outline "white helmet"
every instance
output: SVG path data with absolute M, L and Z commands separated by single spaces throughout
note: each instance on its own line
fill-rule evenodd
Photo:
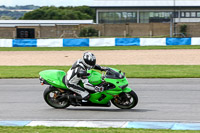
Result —
M 95 55 L 89 52 L 85 52 L 83 55 L 82 61 L 85 66 L 90 69 L 94 67 L 96 63 L 96 59 Z

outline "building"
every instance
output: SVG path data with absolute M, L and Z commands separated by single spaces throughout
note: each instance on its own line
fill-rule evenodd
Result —
M 164 23 L 169 23 L 170 21 L 175 22 L 200 22 L 200 0 L 93 0 L 93 3 L 89 6 L 96 9 L 96 21 L 98 24 L 105 23 L 117 24 L 124 23 L 153 23 L 157 22 Z
M 73 37 L 77 36 L 78 32 L 77 34 L 78 28 L 80 24 L 93 24 L 93 20 L 0 20 L 0 38 L 50 38 L 69 37 Z

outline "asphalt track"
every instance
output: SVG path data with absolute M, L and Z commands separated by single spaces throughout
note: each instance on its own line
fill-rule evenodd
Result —
M 47 120 L 45 121 L 56 120 L 89 120 L 128 121 L 139 121 L 182 122 L 200 122 L 200 114 L 199 116 L 200 108 L 200 79 L 129 79 L 129 86 L 137 93 L 139 98 L 139 102 L 137 106 L 133 109 L 129 110 L 122 110 L 117 108 L 113 106 L 109 108 L 95 107 L 70 107 L 66 109 L 54 109 L 47 105 L 43 99 L 43 92 L 46 86 L 41 86 L 38 79 L 0 79 L 0 121 L 18 121 L 22 120 L 37 121 Z

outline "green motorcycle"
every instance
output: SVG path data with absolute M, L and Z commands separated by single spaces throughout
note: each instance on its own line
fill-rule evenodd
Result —
M 87 71 L 89 76 L 88 77 L 89 83 L 94 84 L 92 85 L 103 87 L 103 91 L 101 92 L 95 92 L 85 89 L 90 93 L 90 97 L 88 101 L 83 100 L 81 101 L 80 106 L 93 106 L 106 107 L 110 107 L 112 101 L 112 104 L 119 108 L 124 109 L 130 109 L 136 106 L 138 102 L 138 98 L 135 92 L 130 88 L 126 87 L 128 86 L 128 82 L 125 76 L 125 74 L 118 70 L 113 68 L 108 68 L 108 70 L 104 73 L 100 73 L 94 70 L 89 70 Z M 44 70 L 39 73 L 40 77 L 40 81 L 42 85 L 45 84 L 49 85 L 45 90 L 43 95 L 46 102 L 46 103 L 52 107 L 59 109 L 65 108 L 71 105 L 73 105 L 70 98 L 70 95 L 79 95 L 67 88 L 65 84 L 65 78 L 66 74 L 64 71 L 58 70 Z M 84 88 L 82 82 L 80 82 L 79 85 Z

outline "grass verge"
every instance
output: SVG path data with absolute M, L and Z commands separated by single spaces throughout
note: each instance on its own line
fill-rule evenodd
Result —
M 0 127 L 0 133 L 150 133 L 170 133 L 195 133 L 200 131 L 188 131 L 180 130 L 158 130 L 144 129 L 140 129 L 122 128 L 80 128 L 62 127 L 45 127 L 39 126 L 41 127 Z
M 109 67 L 117 68 L 118 69 L 126 73 L 126 77 L 131 78 L 200 78 L 200 65 L 110 65 Z M 56 69 L 66 71 L 71 67 L 69 66 L 0 66 L 0 78 L 37 78 L 39 77 L 38 73 L 43 70 L 52 69 Z
M 115 46 L 109 47 L 110 46 L 106 47 L 13 47 L 9 48 L 3 47 L 0 48 L 0 51 L 77 51 L 94 50 L 146 50 L 163 49 L 200 49 L 200 45 L 193 46 L 189 45 L 183 45 L 179 46 L 117 46 L 113 47 Z

